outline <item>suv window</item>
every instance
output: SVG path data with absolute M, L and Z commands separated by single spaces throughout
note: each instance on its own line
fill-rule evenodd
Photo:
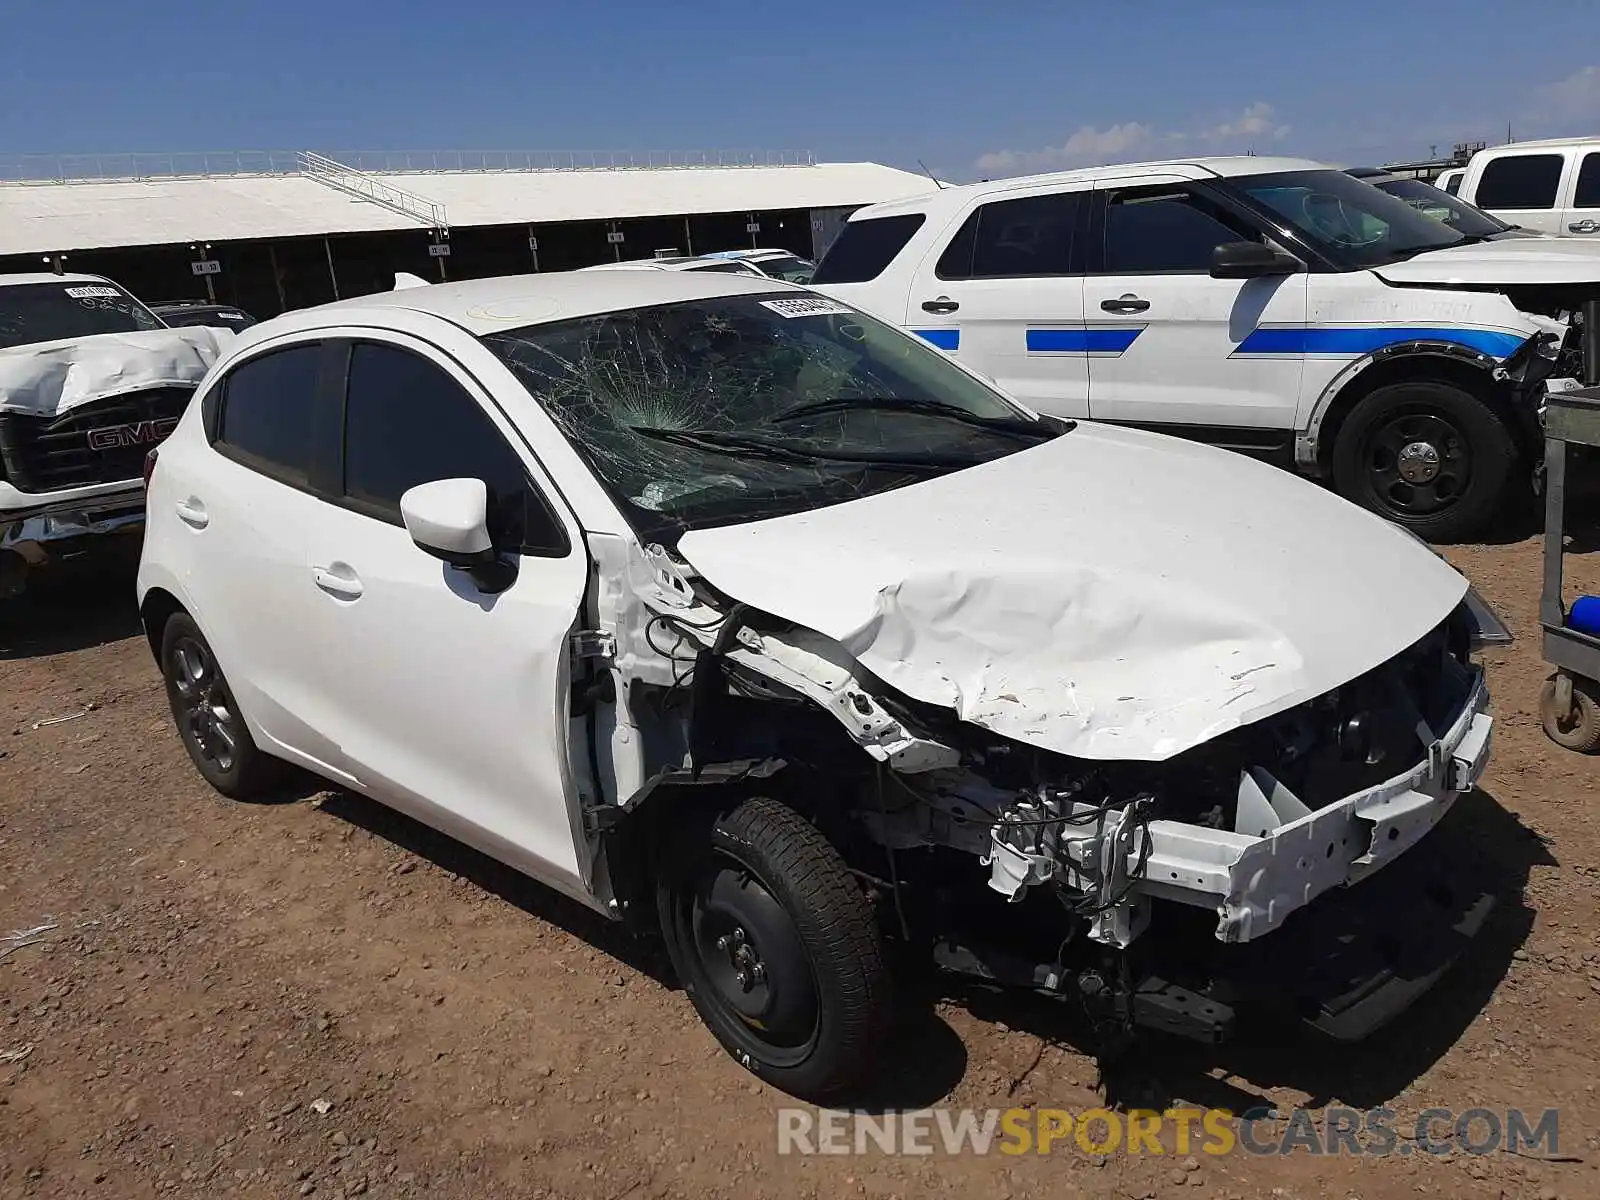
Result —
M 563 528 L 528 479 L 522 463 L 480 405 L 439 366 L 405 349 L 377 343 L 358 343 L 352 347 L 347 386 L 344 451 L 344 494 L 355 508 L 394 524 L 401 524 L 400 497 L 413 486 L 448 478 L 479 478 L 487 485 L 489 500 L 489 530 L 496 547 L 565 555 L 568 546 Z
M 1105 223 L 1103 271 L 1108 274 L 1143 273 L 1209 273 L 1213 250 L 1219 245 L 1243 240 L 1260 241 L 1259 235 L 1203 198 L 1182 189 L 1128 189 L 1108 194 Z
M 874 279 L 884 271 L 926 221 L 924 214 L 905 214 L 895 216 L 848 221 L 818 266 L 812 282 L 818 284 L 857 283 Z
M 1585 155 L 1581 165 L 1575 191 L 1574 208 L 1600 208 L 1600 152 L 1592 152 Z
M 983 278 L 1059 276 L 1082 273 L 1074 269 L 1074 235 L 1088 192 L 1068 192 L 991 202 L 978 207 L 965 221 L 940 258 L 934 271 L 938 278 L 948 280 Z
M 215 443 L 251 467 L 290 483 L 305 485 L 309 478 L 313 455 L 313 432 L 321 342 L 300 344 L 252 358 L 235 368 L 224 381 Z
M 1560 154 L 1512 154 L 1495 157 L 1486 165 L 1478 183 L 1474 202 L 1480 207 L 1491 209 L 1549 209 L 1555 206 L 1564 160 Z

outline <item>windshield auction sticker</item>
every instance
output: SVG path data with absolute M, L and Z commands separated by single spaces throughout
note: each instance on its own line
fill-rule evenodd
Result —
M 850 315 L 852 310 L 836 302 L 818 297 L 796 297 L 798 298 L 764 301 L 759 302 L 765 307 L 786 318 L 826 315 Z
M 76 299 L 101 298 L 120 298 L 121 294 L 118 290 L 112 287 L 100 286 L 81 286 L 79 287 L 67 287 L 64 292 L 68 297 Z

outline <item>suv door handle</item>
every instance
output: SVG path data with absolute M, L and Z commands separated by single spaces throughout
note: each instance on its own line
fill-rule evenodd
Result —
M 1100 308 L 1109 313 L 1140 313 L 1146 311 L 1150 308 L 1150 302 L 1131 294 L 1126 294 L 1118 298 L 1101 301 Z
M 313 568 L 313 580 L 319 588 L 332 595 L 341 599 L 355 600 L 363 594 L 363 587 L 360 581 L 349 568 L 342 565 L 332 568 Z
M 192 497 L 176 503 L 175 510 L 178 517 L 186 524 L 196 529 L 205 529 L 209 522 L 209 516 L 203 504 L 197 499 Z
M 1600 232 L 1600 224 L 1592 219 L 1585 219 L 1577 222 L 1569 223 L 1568 228 L 1569 232 L 1581 234 L 1589 234 Z
M 923 311 L 934 314 L 948 314 L 958 310 L 959 304 L 946 296 L 940 296 L 935 299 L 922 302 L 921 307 Z

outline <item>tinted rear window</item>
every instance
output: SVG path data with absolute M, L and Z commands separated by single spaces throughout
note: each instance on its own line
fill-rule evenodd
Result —
M 907 214 L 888 217 L 848 221 L 817 268 L 812 283 L 819 284 L 864 282 L 874 279 L 883 272 L 925 222 L 924 214 Z
M 1549 209 L 1555 206 L 1564 160 L 1560 154 L 1521 154 L 1498 157 L 1487 163 L 1479 181 L 1474 201 L 1478 206 L 1488 209 Z
M 272 352 L 250 359 L 234 369 L 224 382 L 218 443 L 231 448 L 255 468 L 286 481 L 303 484 L 309 479 L 313 442 L 313 417 L 316 406 L 320 343 L 310 343 Z
M 1590 153 L 1585 155 L 1581 165 L 1576 187 L 1574 206 L 1580 208 L 1600 208 L 1600 153 Z

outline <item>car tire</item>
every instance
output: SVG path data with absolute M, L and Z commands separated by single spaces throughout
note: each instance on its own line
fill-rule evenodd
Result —
M 197 770 L 216 791 L 232 799 L 254 799 L 285 780 L 284 763 L 261 752 L 253 740 L 212 649 L 195 622 L 184 612 L 173 613 L 161 631 L 161 665 L 170 708 L 181 738 Z
M 1467 391 L 1445 382 L 1417 381 L 1379 387 L 1358 402 L 1341 425 L 1333 448 L 1332 471 L 1335 489 L 1347 499 L 1409 529 L 1431 542 L 1453 542 L 1481 535 L 1504 508 L 1519 456 L 1511 431 L 1489 405 Z
M 793 1096 L 818 1103 L 840 1095 L 869 1078 L 891 1020 L 890 980 L 880 933 L 867 900 L 836 849 L 798 811 L 774 799 L 755 796 L 710 820 L 687 826 L 665 852 L 657 874 L 657 904 L 666 947 L 679 978 L 702 1020 L 734 1058 L 752 1072 Z
M 1581 678 L 1573 677 L 1571 701 L 1567 711 L 1561 712 L 1557 700 L 1557 682 L 1553 678 L 1545 682 L 1541 691 L 1540 702 L 1541 723 L 1548 737 L 1557 744 L 1567 749 L 1586 754 L 1600 750 L 1600 687 Z

